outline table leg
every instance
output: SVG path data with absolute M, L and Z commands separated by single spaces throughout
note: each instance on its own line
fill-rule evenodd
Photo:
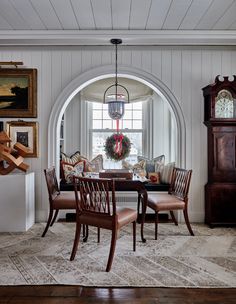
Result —
M 141 224 L 141 239 L 144 244 L 146 241 L 146 239 L 144 237 L 144 228 L 145 218 L 147 206 L 147 193 L 143 193 L 141 194 L 143 195 L 139 194 L 139 200 L 140 198 L 142 203 L 142 207 Z M 139 207 L 139 202 L 138 205 Z

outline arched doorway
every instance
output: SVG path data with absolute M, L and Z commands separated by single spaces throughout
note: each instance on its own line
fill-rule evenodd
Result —
M 56 167 L 57 173 L 59 173 L 59 149 L 60 127 L 62 116 L 67 106 L 75 95 L 88 85 L 98 80 L 115 76 L 113 72 L 114 67 L 110 65 L 92 69 L 80 75 L 67 85 L 58 97 L 53 107 L 50 117 L 48 127 L 48 166 L 55 165 Z M 176 163 L 181 167 L 185 167 L 186 159 L 186 128 L 183 113 L 177 100 L 173 94 L 167 86 L 155 76 L 144 71 L 130 67 L 124 67 L 120 66 L 118 76 L 133 79 L 143 83 L 150 87 L 162 97 L 170 106 L 176 121 L 177 131 Z

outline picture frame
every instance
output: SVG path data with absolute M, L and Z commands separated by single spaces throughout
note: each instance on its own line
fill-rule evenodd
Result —
M 19 142 L 24 145 L 30 149 L 30 153 L 25 156 L 25 157 L 32 158 L 37 158 L 38 156 L 38 124 L 37 122 L 15 121 L 9 121 L 11 122 L 6 122 L 6 125 L 7 133 L 11 140 L 10 146 L 13 147 L 16 142 Z
M 0 69 L 0 117 L 35 118 L 37 117 L 37 69 L 26 69 L 16 68 L 12 69 L 8 68 L 9 69 Z

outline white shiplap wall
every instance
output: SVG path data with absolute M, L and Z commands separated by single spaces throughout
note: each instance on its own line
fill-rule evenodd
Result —
M 206 128 L 203 124 L 203 101 L 201 88 L 214 81 L 216 74 L 229 75 L 236 74 L 236 49 L 228 47 L 176 47 L 129 46 L 119 48 L 119 64 L 139 68 L 156 76 L 172 91 L 181 106 L 185 118 L 187 135 L 186 140 L 186 168 L 193 168 L 193 174 L 191 187 L 189 215 L 191 220 L 204 221 L 204 185 L 207 180 L 207 151 Z M 114 49 L 109 47 L 76 47 L 0 47 L 0 61 L 23 61 L 26 67 L 38 68 L 38 119 L 28 119 L 39 121 L 39 158 L 29 159 L 30 171 L 36 172 L 36 220 L 45 220 L 47 215 L 48 201 L 43 169 L 47 167 L 48 121 L 53 104 L 63 88 L 82 72 L 107 64 L 114 63 Z M 12 119 L 0 119 L 6 121 Z

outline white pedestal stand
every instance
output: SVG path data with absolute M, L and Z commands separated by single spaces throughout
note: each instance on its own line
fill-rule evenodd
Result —
M 4 175 L 0 175 L 0 232 L 20 232 L 27 231 L 35 222 L 35 190 L 34 171 L 29 173 L 23 173 Z

